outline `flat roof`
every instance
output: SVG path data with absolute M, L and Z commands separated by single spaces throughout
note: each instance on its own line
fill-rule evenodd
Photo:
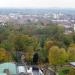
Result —
M 0 75 L 8 75 L 5 73 L 0 73 Z
M 5 69 L 8 69 L 11 74 L 16 74 L 16 64 L 12 62 L 8 63 L 6 63 L 0 64 L 0 73 L 3 73 Z
M 73 66 L 75 66 L 75 62 L 71 62 L 69 63 Z

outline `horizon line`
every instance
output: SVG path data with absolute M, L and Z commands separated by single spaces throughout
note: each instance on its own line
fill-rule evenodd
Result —
M 0 7 L 0 9 L 75 9 L 75 8 L 71 7 L 63 7 L 65 8 L 61 7 L 39 7 L 41 8 L 37 7 Z

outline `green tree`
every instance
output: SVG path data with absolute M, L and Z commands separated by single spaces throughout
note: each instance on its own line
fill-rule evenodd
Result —
M 20 34 L 22 35 L 17 35 L 14 40 L 15 49 L 16 51 L 20 51 L 24 53 L 27 61 L 30 61 L 34 52 L 38 47 L 39 42 L 37 40 L 35 37 L 33 37 L 26 35 Z
M 39 52 L 40 62 L 44 63 L 48 63 L 48 50 L 45 48 L 40 48 Z
M 63 42 L 66 47 L 67 48 L 72 42 L 73 44 L 73 40 L 71 35 L 64 35 L 63 40 Z
M 0 45 L 0 47 L 6 49 L 7 51 L 11 51 L 14 47 L 14 44 L 8 40 L 3 41 Z
M 70 69 L 69 74 L 66 75 L 75 75 L 75 70 L 74 69 Z
M 27 48 L 31 46 L 33 46 L 33 42 L 31 37 L 27 35 L 17 35 L 14 40 L 16 50 L 23 51 L 28 51 Z

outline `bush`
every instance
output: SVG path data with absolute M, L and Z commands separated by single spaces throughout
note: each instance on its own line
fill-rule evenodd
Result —
M 64 69 L 66 70 L 62 70 L 62 71 L 64 74 L 68 74 L 69 73 L 69 69 Z

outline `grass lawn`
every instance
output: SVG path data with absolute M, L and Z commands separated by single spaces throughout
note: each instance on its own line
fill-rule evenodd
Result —
M 71 68 L 72 69 L 71 67 L 70 67 L 64 67 L 60 69 L 59 74 L 60 75 L 67 75 Z

